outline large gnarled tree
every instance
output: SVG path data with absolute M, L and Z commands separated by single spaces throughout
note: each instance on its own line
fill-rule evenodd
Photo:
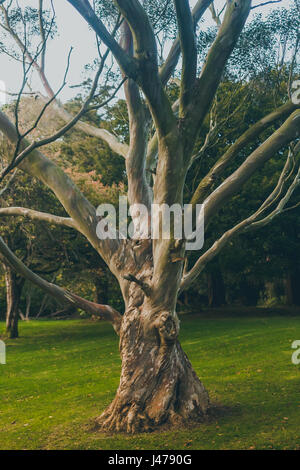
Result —
M 129 117 L 130 141 L 128 145 L 104 129 L 98 129 L 80 119 L 91 107 L 101 70 L 101 64 L 89 97 L 77 116 L 71 116 L 58 101 L 45 75 L 43 46 L 41 62 L 34 57 L 14 31 L 7 10 L 3 6 L 4 18 L 2 25 L 19 46 L 25 59 L 38 71 L 48 96 L 65 126 L 51 138 L 29 143 L 4 113 L 0 113 L 0 129 L 10 141 L 16 143 L 17 150 L 3 176 L 16 167 L 39 179 L 53 191 L 70 217 L 66 218 L 17 207 L 4 211 L 5 215 L 25 216 L 54 224 L 65 225 L 81 232 L 102 257 L 119 282 L 126 308 L 123 316 L 107 305 L 95 304 L 46 281 L 28 269 L 10 250 L 0 238 L 0 250 L 7 263 L 21 275 L 60 301 L 77 307 L 111 322 L 120 339 L 122 369 L 119 387 L 115 399 L 96 421 L 100 427 L 112 431 L 136 432 L 152 429 L 165 423 L 170 424 L 201 420 L 209 408 L 208 394 L 193 369 L 178 340 L 179 322 L 176 312 L 177 295 L 193 282 L 206 266 L 234 236 L 244 231 L 264 225 L 284 210 L 299 181 L 299 151 L 300 117 L 299 104 L 290 101 L 255 124 L 233 142 L 201 181 L 191 201 L 194 207 L 199 203 L 204 203 L 206 228 L 212 221 L 213 217 L 228 200 L 235 195 L 249 178 L 279 151 L 289 148 L 288 158 L 277 185 L 272 193 L 255 213 L 228 231 L 201 255 L 190 269 L 186 262 L 185 239 L 179 240 L 172 235 L 167 240 L 162 236 L 154 240 L 144 236 L 139 239 L 98 238 L 96 231 L 99 220 L 95 209 L 74 185 L 67 175 L 52 161 L 43 155 L 38 148 L 61 136 L 72 126 L 106 141 L 113 151 L 124 156 L 128 181 L 128 198 L 130 204 L 142 204 L 150 209 L 151 204 L 183 204 L 183 192 L 187 173 L 194 160 L 194 150 L 198 134 L 211 107 L 230 56 L 236 45 L 252 7 L 251 0 L 227 0 L 225 13 L 219 18 L 211 0 L 198 0 L 192 11 L 189 0 L 175 0 L 166 3 L 172 8 L 177 22 L 178 34 L 164 63 L 160 65 L 156 38 L 144 4 L 138 0 L 114 0 L 114 5 L 119 15 L 115 29 L 111 34 L 88 0 L 67 0 L 95 32 L 98 38 L 107 48 L 101 59 L 112 53 L 121 71 Z M 210 8 L 216 21 L 218 33 L 198 75 L 197 25 L 205 12 Z M 254 148 L 240 166 L 214 190 L 214 182 L 249 143 L 255 144 L 257 136 L 279 122 L 277 129 L 260 145 Z M 172 104 L 165 89 L 178 64 L 181 55 L 180 97 Z M 41 22 L 41 35 L 45 42 L 46 34 L 42 19 L 42 2 L 40 2 Z M 121 29 L 121 39 L 114 33 Z M 160 221 L 152 220 L 154 227 Z

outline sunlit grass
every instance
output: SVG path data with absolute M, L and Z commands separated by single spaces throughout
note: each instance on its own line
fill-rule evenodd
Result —
M 186 316 L 182 318 L 181 341 L 197 372 L 210 392 L 211 400 L 225 408 L 220 416 L 196 428 L 133 436 L 103 434 L 92 431 L 91 423 L 112 400 L 119 381 L 120 363 L 117 338 L 109 324 L 79 320 L 61 321 L 34 321 L 21 323 L 19 340 L 7 340 L 7 365 L 0 365 L 0 449 L 250 449 L 300 449 L 300 367 L 291 363 L 291 343 L 296 339 L 300 339 L 300 317 L 208 318 L 197 316 Z

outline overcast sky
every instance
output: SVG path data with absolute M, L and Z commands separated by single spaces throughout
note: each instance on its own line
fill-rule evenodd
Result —
M 91 62 L 96 56 L 94 33 L 88 27 L 86 23 L 72 6 L 65 0 L 53 0 L 57 16 L 57 20 L 59 35 L 60 36 L 49 42 L 47 53 L 47 59 L 46 68 L 49 81 L 54 89 L 57 89 L 61 84 L 66 66 L 67 56 L 71 46 L 74 48 L 72 55 L 68 81 L 67 85 L 60 96 L 61 100 L 67 100 L 79 91 L 71 88 L 69 86 L 82 82 L 84 65 Z M 0 81 L 5 82 L 8 92 L 14 92 L 18 91 L 22 74 L 19 63 L 18 64 L 1 53 L 1 64 Z M 260 11 L 266 13 L 272 9 L 277 8 L 277 4 L 272 4 L 253 10 L 256 12 Z M 19 0 L 19 4 L 34 6 L 38 4 L 37 0 Z M 288 6 L 292 0 L 282 0 L 279 6 Z M 221 8 L 225 0 L 216 0 L 215 5 Z M 34 89 L 42 89 L 37 79 L 33 84 Z M 211 23 L 211 18 L 208 13 L 205 17 L 207 25 Z M 254 5 L 264 2 L 266 0 L 254 0 Z M 45 0 L 45 7 L 49 4 L 48 0 Z M 192 0 L 190 4 L 194 4 L 197 0 Z

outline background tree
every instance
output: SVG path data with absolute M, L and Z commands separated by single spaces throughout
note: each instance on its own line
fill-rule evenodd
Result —
M 2 195 L 0 213 L 3 223 L 1 233 L 9 245 L 28 266 L 39 274 L 47 275 L 47 279 L 59 279 L 70 288 L 76 286 L 78 292 L 95 301 L 100 299 L 108 301 L 109 292 L 115 290 L 113 279 L 101 258 L 97 256 L 83 237 L 67 228 L 56 226 L 48 226 L 44 222 L 32 221 L 29 217 L 13 219 L 8 216 L 13 207 L 18 208 L 23 205 L 37 207 L 45 212 L 54 209 L 57 214 L 64 216 L 65 212 L 51 192 L 36 180 L 19 172 Z M 80 130 L 65 136 L 67 143 L 59 142 L 47 149 L 48 155 L 60 163 L 68 174 L 72 167 L 72 175 L 77 184 L 96 206 L 101 202 L 117 204 L 117 195 L 123 191 L 123 183 L 107 186 L 103 181 L 123 180 L 123 172 L 114 168 L 112 177 L 110 166 L 103 176 L 98 173 L 101 167 L 92 170 L 94 164 L 90 161 L 91 149 L 95 144 L 92 137 L 87 141 L 82 136 Z M 7 333 L 12 338 L 18 337 L 18 320 L 20 315 L 28 319 L 31 307 L 36 308 L 38 317 L 42 314 L 47 304 L 47 313 L 54 315 L 74 312 L 74 308 L 64 309 L 46 295 L 40 306 L 40 293 L 34 291 L 29 285 L 24 289 L 24 279 L 16 275 L 9 265 L 3 264 L 6 283 L 7 307 L 6 315 Z M 27 97 L 19 103 L 19 118 L 23 125 L 32 126 L 36 116 L 41 110 L 42 103 Z M 39 129 L 35 129 L 35 135 L 41 139 L 45 131 L 46 121 L 49 129 L 54 118 L 50 110 L 43 118 Z M 78 143 L 83 147 L 80 161 L 81 165 L 72 158 L 66 161 L 66 153 L 78 151 Z M 3 141 L 1 150 L 3 159 L 13 150 Z M 114 295 L 113 304 L 120 308 L 120 299 Z M 12 114 L 13 109 L 7 109 L 8 113 Z

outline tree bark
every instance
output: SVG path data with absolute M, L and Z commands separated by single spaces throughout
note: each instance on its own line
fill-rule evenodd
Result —
M 168 302 L 163 296 L 161 303 L 152 292 L 144 292 L 145 287 L 152 277 L 153 267 L 145 252 L 144 262 L 140 261 L 142 268 L 135 275 L 140 285 L 135 282 L 126 282 L 125 286 L 121 284 L 126 306 L 126 310 L 123 316 L 120 330 L 120 353 L 122 361 L 122 369 L 119 387 L 113 401 L 96 421 L 97 425 L 103 430 L 132 433 L 150 431 L 162 426 L 175 425 L 200 421 L 204 419 L 209 405 L 209 400 L 207 392 L 194 371 L 190 362 L 179 343 L 179 321 L 173 306 L 176 304 L 177 294 L 176 289 Z M 130 262 L 128 254 L 126 266 L 130 268 Z
M 10 267 L 5 265 L 4 267 L 5 271 L 6 295 L 7 300 L 6 323 L 6 332 L 10 338 L 16 338 L 19 336 L 18 327 L 19 313 L 19 309 L 22 291 L 24 284 L 24 279 L 19 277 Z
M 150 431 L 163 425 L 178 425 L 193 421 L 200 422 L 205 416 L 209 403 L 208 394 L 193 369 L 177 338 L 179 321 L 177 317 L 167 312 L 160 312 L 157 317 L 156 326 L 152 331 L 147 331 L 146 325 L 149 312 L 135 308 L 127 311 L 121 328 L 120 343 L 120 349 L 122 361 L 122 369 L 119 387 L 115 398 L 111 404 L 96 421 L 102 430 L 132 433 Z

